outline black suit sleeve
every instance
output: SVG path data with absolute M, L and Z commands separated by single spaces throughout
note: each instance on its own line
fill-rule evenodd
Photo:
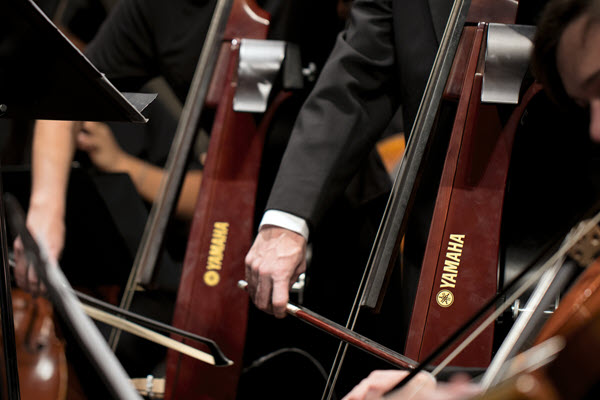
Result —
M 374 146 L 375 142 L 388 123 L 399 104 L 395 79 L 395 63 L 393 35 L 392 0 L 356 0 L 353 6 L 349 27 L 339 37 L 335 47 L 321 74 L 313 91 L 302 108 L 296 123 L 267 205 L 267 209 L 277 209 L 299 216 L 307 220 L 310 226 L 316 225 L 331 204 L 346 188 L 351 179 Z

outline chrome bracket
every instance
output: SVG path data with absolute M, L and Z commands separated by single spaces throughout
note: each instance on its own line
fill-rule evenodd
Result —
M 529 65 L 530 54 L 533 47 L 532 41 L 535 33 L 535 27 L 526 25 L 515 25 L 490 23 L 488 29 L 481 101 L 485 103 L 518 104 L 521 84 Z
M 236 91 L 233 102 L 233 109 L 237 112 L 250 112 L 261 113 L 266 111 L 268 99 L 273 86 L 274 81 L 281 68 L 285 56 L 286 42 L 282 41 L 247 39 L 242 39 L 240 45 L 238 69 L 238 81 Z

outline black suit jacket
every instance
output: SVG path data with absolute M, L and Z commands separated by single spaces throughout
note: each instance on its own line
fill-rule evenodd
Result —
M 453 0 L 355 0 L 348 27 L 339 37 L 335 47 L 314 89 L 300 112 L 266 208 L 282 210 L 306 219 L 312 228 L 317 225 L 334 201 L 345 191 L 351 188 L 356 202 L 364 202 L 390 190 L 390 181 L 374 152 L 374 145 L 398 108 L 402 104 L 405 131 L 409 132 L 420 102 Z

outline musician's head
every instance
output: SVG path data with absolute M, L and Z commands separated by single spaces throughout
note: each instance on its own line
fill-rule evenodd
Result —
M 552 0 L 547 5 L 539 21 L 535 41 L 533 60 L 533 67 L 536 77 L 544 86 L 552 99 L 559 104 L 573 104 L 590 108 L 590 135 L 594 141 L 600 141 L 600 0 Z

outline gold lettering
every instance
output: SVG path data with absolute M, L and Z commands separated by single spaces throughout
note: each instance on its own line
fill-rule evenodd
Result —
M 463 244 L 452 242 L 450 242 L 449 241 L 447 250 L 450 251 L 457 252 L 458 254 L 462 253 L 462 250 Z
M 442 273 L 442 280 L 446 281 L 447 282 L 456 283 L 456 280 L 457 274 L 448 273 L 444 273 L 443 275 Z
M 457 242 L 463 244 L 464 244 L 464 241 L 465 235 L 455 234 L 450 234 L 450 241 Z
M 449 282 L 442 278 L 442 285 L 441 283 L 440 288 L 455 288 L 455 284 Z
M 451 259 L 458 263 L 460 263 L 460 257 L 461 253 L 446 253 L 446 260 Z
M 229 223 L 225 222 L 215 222 L 214 226 L 215 230 L 218 230 L 226 234 L 227 234 Z M 463 235 L 462 235 L 463 237 L 465 236 Z
M 220 270 L 222 265 L 222 255 L 220 256 L 209 256 L 208 259 L 207 269 L 210 270 Z
M 444 272 L 451 273 L 456 275 L 458 273 L 457 269 L 458 265 L 458 263 L 455 263 L 455 265 L 449 265 L 450 261 L 446 260 L 445 265 L 443 269 Z
M 213 231 L 210 245 L 208 255 L 206 268 L 207 270 L 204 275 L 204 281 L 207 286 L 216 286 L 220 281 L 220 276 L 217 271 L 222 269 L 222 265 L 228 233 L 229 223 L 225 222 L 214 222 Z
M 209 255 L 212 256 L 222 256 L 222 255 L 224 251 L 224 246 L 222 245 L 218 245 L 212 244 L 209 249 Z
M 212 237 L 211 244 L 212 245 L 220 247 L 224 247 L 227 237 L 225 236 L 218 236 L 216 235 Z
M 455 288 L 457 283 L 458 269 L 463 248 L 465 235 L 457 234 L 450 234 L 447 250 L 446 257 L 444 261 L 443 273 L 442 274 L 440 288 Z

